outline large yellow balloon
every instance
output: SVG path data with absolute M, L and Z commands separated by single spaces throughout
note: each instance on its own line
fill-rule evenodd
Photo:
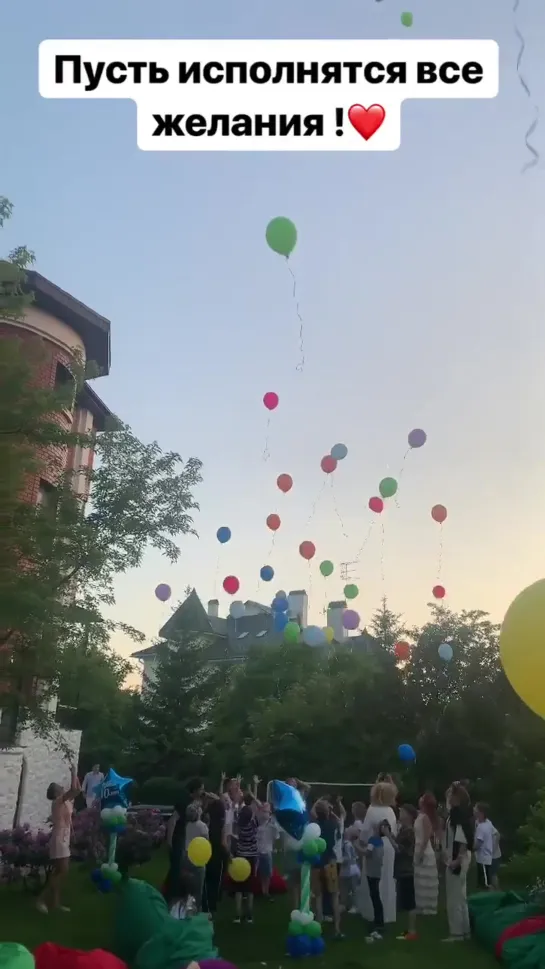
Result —
M 197 867 L 205 867 L 211 857 L 212 849 L 209 841 L 203 837 L 196 837 L 189 843 L 187 851 L 189 860 Z
M 230 877 L 234 882 L 238 882 L 240 883 L 245 881 L 250 877 L 251 871 L 251 867 L 249 862 L 246 858 L 236 857 L 230 863 L 228 869 L 228 873 Z
M 500 632 L 500 656 L 505 674 L 514 690 L 529 708 L 541 717 L 545 718 L 545 578 L 522 590 L 507 610 Z

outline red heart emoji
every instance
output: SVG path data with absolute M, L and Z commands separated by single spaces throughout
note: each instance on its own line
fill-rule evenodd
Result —
M 381 126 L 385 118 L 386 111 L 381 105 L 373 104 L 368 109 L 359 104 L 353 104 L 348 111 L 348 117 L 350 122 L 357 132 L 367 141 L 374 135 Z

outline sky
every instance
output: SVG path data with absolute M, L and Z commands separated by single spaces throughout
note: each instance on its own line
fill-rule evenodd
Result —
M 151 552 L 139 570 L 119 578 L 114 616 L 154 636 L 171 611 L 153 597 L 157 582 L 170 583 L 174 603 L 193 585 L 204 602 L 216 595 L 223 615 L 230 604 L 221 587 L 224 575 L 240 578 L 240 597 L 269 601 L 276 589 L 307 588 L 311 595 L 310 619 L 321 624 L 324 603 L 343 596 L 339 562 L 355 560 L 370 528 L 369 502 L 383 476 L 402 474 L 398 500 L 374 526 L 352 575 L 361 592 L 354 604 L 365 626 L 384 593 L 409 624 L 425 621 L 439 566 L 440 531 L 429 515 L 434 503 L 446 505 L 441 576 L 452 609 L 483 608 L 499 621 L 516 593 L 545 573 L 545 327 L 544 218 L 545 115 L 534 136 L 541 164 L 521 175 L 529 156 L 523 140 L 534 113 L 515 71 L 518 51 L 511 0 L 277 0 L 273 5 L 247 0 L 160 0 L 130 3 L 21 0 L 3 10 L 0 103 L 4 136 L 1 191 L 16 207 L 3 241 L 5 248 L 24 243 L 37 252 L 37 270 L 112 321 L 112 373 L 94 384 L 102 399 L 142 438 L 204 461 L 195 537 L 182 538 L 180 560 L 173 567 Z M 500 94 L 496 100 L 406 102 L 402 109 L 402 147 L 392 153 L 144 153 L 136 147 L 136 112 L 132 102 L 43 100 L 37 89 L 38 44 L 46 38 L 391 38 L 408 36 L 399 21 L 404 2 L 414 14 L 411 38 L 492 38 L 500 44 Z M 521 0 L 517 23 L 527 42 L 522 68 L 536 105 L 545 105 L 545 8 L 541 0 Z M 289 216 L 299 228 L 292 263 L 304 325 L 305 368 L 298 373 L 298 324 L 287 265 L 265 246 L 265 226 L 276 215 Z M 319 461 L 339 441 L 349 453 L 325 487 Z M 264 461 L 267 415 L 261 401 L 266 390 L 278 392 L 281 404 L 271 417 L 268 461 Z M 402 461 L 412 427 L 424 427 L 429 441 Z M 264 519 L 274 510 L 283 519 L 273 550 Z M 310 538 L 318 549 L 311 569 L 298 553 L 299 543 Z M 293 475 L 294 489 L 283 497 L 274 484 L 281 471 Z M 221 524 L 232 528 L 232 542 L 220 547 L 214 535 Z M 269 562 L 276 570 L 273 582 L 259 584 L 259 569 Z M 323 580 L 317 566 L 325 558 L 336 563 L 332 577 Z M 126 656 L 136 647 L 119 635 L 114 645 Z

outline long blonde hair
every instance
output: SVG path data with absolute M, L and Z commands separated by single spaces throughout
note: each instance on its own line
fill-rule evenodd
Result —
M 376 806 L 389 807 L 393 807 L 395 804 L 398 791 L 394 783 L 382 781 L 375 784 L 371 791 L 371 804 Z

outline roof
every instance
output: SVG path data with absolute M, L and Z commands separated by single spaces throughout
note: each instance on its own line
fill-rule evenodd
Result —
M 30 269 L 26 274 L 26 287 L 33 293 L 36 306 L 63 321 L 75 331 L 82 339 L 86 350 L 87 359 L 96 363 L 100 369 L 102 375 L 108 374 L 110 369 L 110 321 L 82 303 L 36 271 Z
M 104 431 L 108 420 L 114 418 L 113 414 L 87 382 L 82 388 L 78 396 L 78 406 L 89 411 L 93 415 L 95 428 L 98 431 Z

